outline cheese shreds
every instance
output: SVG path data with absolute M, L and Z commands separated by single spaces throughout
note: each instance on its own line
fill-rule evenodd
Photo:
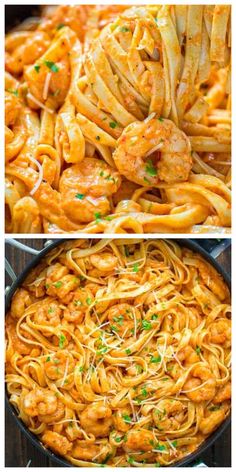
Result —
M 51 72 L 48 72 L 46 76 L 44 85 L 43 92 L 42 96 L 44 100 L 47 100 L 49 89 L 50 82 L 52 74 Z
M 85 196 L 85 199 L 91 203 L 94 207 L 97 207 L 99 205 L 99 201 L 96 199 L 89 196 Z
M 87 335 L 86 335 L 84 339 L 86 339 L 92 335 L 92 334 L 98 330 L 99 330 L 103 327 L 111 323 L 109 322 L 105 322 L 107 323 L 104 323 L 94 329 Z
M 168 438 L 167 436 L 166 439 L 166 440 L 170 446 L 173 450 L 175 452 L 177 452 L 177 450 L 172 443 Z
M 55 111 L 51 109 L 45 105 L 40 101 L 34 97 L 31 93 L 28 93 L 27 96 L 28 100 L 29 99 L 41 108 L 48 112 L 49 113 L 53 114 L 54 112 Z
M 159 144 L 155 146 L 146 153 L 144 157 L 146 158 L 147 157 L 153 153 L 157 150 L 159 150 L 163 145 L 163 143 L 159 143 Z
M 147 123 L 154 118 L 155 118 L 156 114 L 156 112 L 152 112 L 147 118 L 142 121 L 145 123 Z
M 134 336 L 136 340 L 137 337 L 137 322 L 135 312 L 133 311 L 134 326 Z
M 38 189 L 42 182 L 43 178 L 43 169 L 41 165 L 34 157 L 30 156 L 30 160 L 37 166 L 39 173 L 38 179 L 34 186 L 30 192 L 30 195 L 34 195 L 34 194 Z

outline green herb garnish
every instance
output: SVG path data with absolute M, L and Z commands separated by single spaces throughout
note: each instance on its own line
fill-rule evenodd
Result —
M 50 61 L 44 61 L 44 64 L 53 72 L 58 72 L 59 70 L 59 68 L 54 62 Z

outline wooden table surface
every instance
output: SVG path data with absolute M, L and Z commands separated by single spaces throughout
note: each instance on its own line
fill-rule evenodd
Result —
M 27 464 L 31 467 L 61 467 L 57 464 L 49 460 L 30 443 L 21 432 L 15 423 L 8 409 L 7 408 L 5 419 L 6 424 L 5 447 L 5 467 L 25 467 Z M 201 460 L 209 467 L 231 467 L 231 432 L 229 427 L 218 440 L 202 455 Z M 6 247 L 6 256 L 16 273 L 19 274 L 25 266 L 32 258 L 33 256 L 20 251 L 8 245 Z M 217 260 L 230 274 L 231 262 L 231 252 L 229 247 Z M 42 249 L 45 240 L 21 239 L 21 242 L 36 249 Z M 10 285 L 10 281 L 7 275 L 6 280 L 6 285 Z

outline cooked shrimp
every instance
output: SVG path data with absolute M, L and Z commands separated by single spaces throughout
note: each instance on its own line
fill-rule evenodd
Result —
M 208 400 L 212 400 L 215 395 L 216 389 L 216 380 L 209 368 L 199 364 L 192 369 L 191 374 L 192 377 L 187 380 L 183 386 L 183 390 L 190 399 L 194 402 L 199 403 Z
M 87 432 L 92 434 L 96 437 L 106 437 L 109 433 L 113 422 L 112 417 L 112 411 L 109 407 L 105 406 L 103 402 L 98 402 L 90 404 L 86 407 L 80 415 L 80 419 L 81 427 Z
M 90 222 L 107 214 L 111 211 L 109 197 L 116 192 L 120 185 L 121 179 L 118 173 L 107 164 L 99 159 L 86 157 L 81 163 L 71 166 L 64 171 L 60 179 L 59 188 L 62 199 L 62 207 L 68 218 L 77 223 L 85 223 Z
M 231 384 L 232 383 L 228 382 L 218 390 L 212 401 L 215 404 L 221 403 L 227 400 L 230 400 L 231 398 Z
M 104 461 L 104 460 L 111 451 L 111 447 L 109 444 L 101 445 L 92 444 L 87 442 L 88 441 L 78 440 L 74 445 L 71 454 L 74 458 L 83 460 L 88 461 L 93 461 L 100 463 Z
M 49 413 L 45 414 L 42 414 L 38 415 L 38 420 L 43 423 L 49 424 L 53 424 L 56 423 L 64 417 L 65 411 L 65 406 L 59 399 L 57 403 L 57 408 L 55 412 L 50 414 Z M 61 431 L 56 431 L 59 432 Z
M 177 355 L 178 358 L 180 362 L 182 362 L 184 366 L 188 366 L 195 363 L 199 362 L 199 357 L 197 353 L 192 347 L 188 345 L 180 350 Z
M 110 272 L 114 270 L 117 267 L 118 261 L 117 257 L 107 252 L 104 252 L 100 254 L 94 254 L 90 256 L 90 261 L 95 268 L 102 272 Z
M 47 430 L 42 436 L 42 440 L 45 445 L 50 447 L 53 451 L 61 455 L 65 455 L 70 451 L 71 451 L 73 445 L 71 442 L 70 443 L 66 437 L 59 434 L 55 432 Z
M 152 432 L 145 429 L 141 429 L 143 430 L 130 430 L 127 434 L 127 440 L 125 443 L 125 449 L 127 449 L 133 451 L 150 451 L 153 449 L 154 445 L 155 437 L 153 433 Z
M 160 431 L 164 430 L 165 432 L 167 431 L 176 430 L 180 429 L 180 428 L 185 416 L 185 408 L 181 401 L 173 400 L 161 400 L 156 406 L 152 414 L 154 422 L 156 426 Z
M 74 276 L 76 275 L 68 274 L 62 277 L 55 282 L 46 284 L 47 294 L 53 296 L 55 296 L 66 301 L 65 298 L 66 297 L 71 294 L 76 289 L 77 289 L 80 284 L 80 279 Z
M 127 303 L 120 303 L 122 304 L 117 304 L 108 309 L 106 312 L 107 317 L 110 322 L 111 329 L 116 332 L 123 337 L 129 337 L 134 334 L 135 326 L 137 330 L 139 321 L 140 323 L 141 317 L 140 313 L 137 308 L 133 307 Z
M 13 74 L 19 74 L 22 72 L 25 65 L 33 64 L 44 52 L 50 44 L 50 39 L 47 33 L 38 31 L 34 32 L 28 32 L 28 38 L 23 38 L 23 41 L 20 45 L 18 40 L 17 42 L 17 36 L 20 40 L 20 33 L 18 32 L 12 34 L 6 41 L 6 69 Z M 18 47 L 14 47 L 16 42 Z M 8 54 L 8 51 L 11 51 L 11 54 Z
M 71 373 L 74 369 L 75 363 L 73 356 L 68 352 L 64 350 L 60 350 L 55 353 L 55 354 L 46 357 L 44 366 L 47 377 L 53 380 L 62 379 L 66 372 L 67 375 Z
M 26 309 L 32 302 L 31 298 L 28 291 L 22 288 L 20 288 L 20 289 L 16 291 L 12 299 L 11 308 L 11 315 L 15 318 L 21 318 L 21 317 L 24 313 Z
M 48 326 L 56 326 L 61 323 L 60 322 L 60 318 L 62 311 L 60 307 L 59 308 L 59 304 L 56 300 L 49 303 L 50 304 L 40 306 L 36 312 L 34 318 L 36 324 Z
M 128 431 L 132 426 L 130 423 L 130 421 L 127 421 L 128 416 L 130 419 L 130 415 L 132 415 L 132 412 L 130 407 L 126 407 L 124 408 L 120 408 L 116 411 L 114 413 L 113 420 L 115 429 L 124 433 Z
M 64 310 L 64 316 L 65 320 L 75 323 L 74 322 L 80 323 L 83 320 L 84 314 L 88 308 L 88 306 L 92 303 L 94 298 L 92 293 L 91 290 L 79 287 L 79 288 L 74 291 L 76 292 L 73 292 L 73 297 L 72 301 L 68 304 L 68 308 Z
M 8 316 L 6 322 L 6 329 L 8 336 L 9 341 L 16 352 L 23 355 L 27 355 L 31 352 L 33 345 L 28 344 L 21 340 L 18 336 L 16 330 L 16 321 L 10 316 Z M 6 359 L 10 361 L 12 360 L 10 359 Z
M 55 393 L 47 389 L 34 388 L 36 389 L 32 390 L 23 397 L 23 406 L 22 404 L 23 409 L 27 415 L 32 417 L 40 415 L 44 415 L 53 414 L 57 409 L 58 405 L 58 401 Z
M 181 182 L 187 180 L 190 172 L 192 163 L 190 142 L 186 135 L 176 127 L 172 121 L 165 119 L 152 119 L 148 122 L 133 122 L 124 129 L 122 134 L 118 141 L 118 145 L 113 154 L 114 161 L 120 173 L 130 180 L 142 186 L 156 186 L 163 181 L 169 183 Z M 157 149 L 160 156 L 156 153 Z
M 202 418 L 199 424 L 199 428 L 201 432 L 205 435 L 208 435 L 216 429 L 219 424 L 221 424 L 225 417 L 225 413 L 223 409 L 222 410 L 212 411 L 210 415 L 205 418 Z
M 212 266 L 206 262 L 200 259 L 198 259 L 197 263 L 197 267 L 202 278 L 204 282 L 215 295 L 222 301 L 229 296 L 229 290 L 222 278 L 213 266 Z
M 21 104 L 19 98 L 12 93 L 8 92 L 5 92 L 5 120 L 6 126 L 10 126 L 14 125 L 21 109 Z
M 229 341 L 230 343 L 231 337 L 231 320 L 227 319 L 219 319 L 212 323 L 209 327 L 209 336 L 210 342 L 218 344 L 223 344 L 227 341 Z

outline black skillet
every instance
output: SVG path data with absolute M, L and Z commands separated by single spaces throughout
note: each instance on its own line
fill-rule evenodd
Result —
M 212 265 L 221 274 L 230 290 L 230 276 L 219 264 L 212 255 L 213 253 L 217 257 L 230 243 L 229 239 L 222 240 L 220 244 L 209 242 L 212 240 L 200 240 L 201 246 L 195 240 L 187 239 L 176 239 L 176 241 L 180 246 L 184 246 L 198 253 Z M 22 273 L 19 274 L 15 279 L 13 283 L 6 292 L 6 311 L 9 309 L 11 300 L 14 293 L 22 284 L 29 272 L 40 263 L 42 258 L 54 248 L 63 243 L 65 239 L 58 239 L 48 243 L 46 247 L 40 251 L 34 251 L 35 256 L 33 258 L 26 266 Z M 230 417 L 227 417 L 217 430 L 210 436 L 204 442 L 195 452 L 187 456 L 174 464 L 175 467 L 192 466 L 194 462 L 199 461 L 203 453 L 220 437 L 227 427 L 229 427 L 231 421 Z M 15 410 L 9 402 L 8 395 L 6 395 L 6 404 L 14 418 L 20 429 L 33 444 L 50 459 L 65 467 L 73 467 L 70 463 L 44 447 L 37 437 L 29 431 L 22 421 L 18 418 Z M 19 246 L 19 243 L 12 240 L 6 240 L 12 244 L 12 242 Z M 202 247 L 204 245 L 207 250 Z M 206 251 L 212 251 L 210 253 Z

